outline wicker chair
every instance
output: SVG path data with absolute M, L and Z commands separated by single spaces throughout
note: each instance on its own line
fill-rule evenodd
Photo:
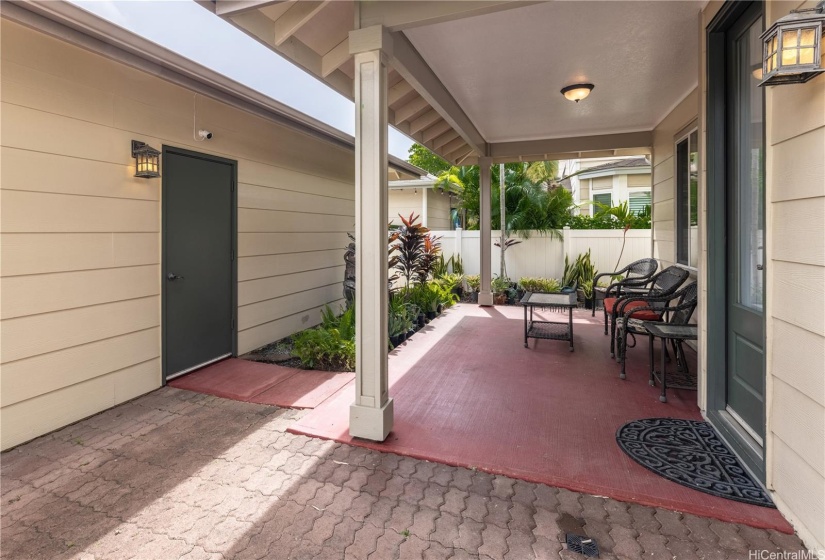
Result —
M 611 283 L 605 292 L 605 300 L 609 297 L 617 297 L 627 292 L 637 292 L 645 287 L 658 269 L 658 260 L 651 258 L 646 258 L 634 262 L 622 269 L 614 272 L 603 273 L 596 275 L 593 281 L 592 310 L 592 316 L 595 316 L 596 306 L 596 287 L 600 278 L 605 277 L 613 277 L 624 274 L 626 276 L 622 279 Z M 608 333 L 608 313 L 607 306 L 603 305 L 605 332 L 606 336 Z
M 639 301 L 643 301 L 645 305 L 640 307 L 635 307 L 630 304 L 635 299 L 631 297 L 625 302 L 631 308 L 617 318 L 617 351 L 621 365 L 620 379 L 626 379 L 626 349 L 635 346 L 635 335 L 650 335 L 643 325 L 645 321 L 657 320 L 648 318 L 651 313 L 659 316 L 659 321 L 666 321 L 670 324 L 677 325 L 684 325 L 688 324 L 696 308 L 698 301 L 698 285 L 694 282 L 669 295 L 649 297 Z M 681 343 L 672 341 L 674 350 L 679 366 L 687 372 L 687 365 Z M 653 343 L 650 339 L 650 357 L 652 365 Z M 633 345 L 628 345 L 628 336 L 632 337 L 634 341 Z M 664 343 L 661 351 L 666 352 Z M 667 305 L 674 301 L 674 305 Z
M 643 289 L 639 292 L 623 293 L 617 297 L 606 297 L 604 301 L 605 313 L 610 315 L 610 349 L 611 357 L 615 357 L 616 329 L 616 319 L 634 308 L 648 307 L 647 301 L 670 296 L 665 302 L 657 301 L 652 304 L 653 309 L 639 313 L 637 318 L 656 321 L 661 320 L 662 313 L 657 310 L 664 308 L 669 300 L 690 275 L 687 269 L 677 266 L 670 266 L 633 287 Z

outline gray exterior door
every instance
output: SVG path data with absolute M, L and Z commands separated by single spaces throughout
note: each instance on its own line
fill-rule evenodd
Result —
M 764 279 L 764 138 L 763 93 L 753 69 L 761 67 L 761 50 L 762 17 L 761 10 L 753 9 L 744 14 L 728 32 L 728 79 L 729 109 L 728 144 L 729 148 L 727 202 L 727 261 L 728 267 L 727 296 L 727 410 L 761 446 L 765 433 Z
M 725 2 L 707 29 L 707 200 L 707 384 L 707 418 L 758 480 L 765 481 L 764 439 L 765 435 L 764 268 L 764 91 L 758 87 L 761 49 L 758 38 L 762 30 L 764 5 L 760 2 L 732 2 Z
M 235 345 L 234 322 L 235 296 L 235 188 L 236 162 L 164 146 L 162 171 L 163 245 L 163 362 L 164 378 L 169 379 L 203 365 L 232 355 Z

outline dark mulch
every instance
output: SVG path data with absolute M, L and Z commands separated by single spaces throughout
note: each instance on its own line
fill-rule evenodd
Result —
M 281 365 L 281 366 L 300 369 L 304 369 L 300 359 L 292 355 L 293 345 L 292 337 L 287 337 L 256 349 L 244 355 L 240 356 L 241 359 L 258 362 Z

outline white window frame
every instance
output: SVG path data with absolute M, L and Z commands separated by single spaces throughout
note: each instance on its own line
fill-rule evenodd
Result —
M 699 192 L 701 188 L 701 155 L 698 138 L 699 132 L 698 121 L 694 121 L 676 136 L 674 142 L 673 162 L 674 170 L 673 179 L 674 195 L 673 199 L 674 211 L 674 261 L 677 265 L 692 271 L 697 271 L 700 259 L 700 244 L 697 238 L 696 257 L 696 266 L 690 265 L 691 246 L 689 237 L 687 241 L 688 245 L 688 262 L 680 262 L 679 257 L 679 243 L 682 230 L 678 203 L 679 199 L 678 156 L 678 145 L 684 141 L 688 141 L 688 154 L 691 154 L 690 136 L 695 132 L 697 136 L 697 144 L 696 148 L 698 169 L 696 186 L 697 192 L 697 229 L 699 225 L 700 212 L 699 203 Z M 687 223 L 687 231 L 690 231 L 691 224 Z M 689 222 L 690 209 L 688 207 L 688 222 Z M 688 179 L 688 190 L 690 184 Z M 690 195 L 688 191 L 688 202 Z

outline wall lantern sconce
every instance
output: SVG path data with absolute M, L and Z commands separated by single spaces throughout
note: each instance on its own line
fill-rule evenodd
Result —
M 760 86 L 802 83 L 806 82 L 825 70 L 821 65 L 821 43 L 825 18 L 825 0 L 818 3 L 815 8 L 796 10 L 776 21 L 761 37 L 763 45 L 763 57 L 762 80 Z
M 590 92 L 594 89 L 594 84 L 585 83 L 583 84 L 575 84 L 564 87 L 561 91 L 565 98 L 576 102 L 577 103 L 589 96 Z
M 135 160 L 135 177 L 148 178 L 160 177 L 159 168 L 159 160 L 160 152 L 140 141 L 132 140 L 131 149 L 132 156 Z

